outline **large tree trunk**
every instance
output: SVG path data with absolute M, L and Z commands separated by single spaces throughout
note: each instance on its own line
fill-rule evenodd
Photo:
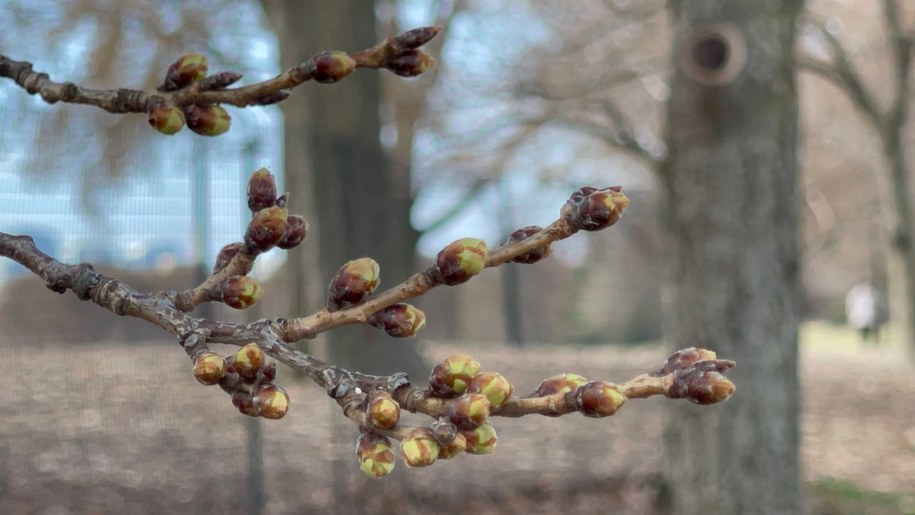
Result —
M 797 95 L 792 58 L 796 19 L 802 0 L 769 0 L 765 2 L 738 2 L 723 0 L 692 0 L 671 2 L 676 63 L 668 109 L 669 157 L 664 166 L 676 260 L 671 274 L 673 299 L 669 340 L 679 347 L 694 345 L 716 350 L 721 357 L 737 360 L 731 376 L 738 390 L 724 405 L 702 408 L 688 404 L 673 406 L 665 433 L 667 486 L 660 507 L 681 514 L 787 514 L 800 512 L 797 350 L 799 251 L 797 225 Z M 746 66 L 740 64 L 740 41 L 745 42 Z M 699 35 L 711 24 L 721 24 L 704 36 Z
M 328 281 L 344 262 L 369 255 L 381 265 L 382 288 L 396 284 L 414 272 L 414 251 L 418 236 L 409 223 L 411 196 L 409 168 L 392 166 L 380 143 L 381 72 L 359 69 L 342 82 L 333 85 L 307 84 L 297 89 L 283 105 L 286 125 L 285 140 L 286 186 L 298 202 L 311 201 L 312 234 L 308 245 L 316 246 L 319 266 L 315 278 L 315 267 L 302 259 L 289 259 L 290 277 L 297 292 L 291 307 L 301 314 L 319 308 L 312 298 L 325 303 Z M 350 0 L 263 0 L 264 6 L 279 36 L 283 65 L 289 67 L 325 50 L 359 51 L 377 43 L 374 3 Z M 337 365 L 367 373 L 387 374 L 403 370 L 419 381 L 427 370 L 415 344 L 392 339 L 379 330 L 365 325 L 336 330 L 325 336 L 328 346 L 326 358 Z M 350 456 L 334 462 L 334 513 L 363 513 L 369 497 L 398 498 L 396 482 L 371 483 L 357 472 L 356 460 Z M 352 447 L 357 432 L 335 407 L 330 415 L 339 426 L 334 436 L 339 450 Z
M 343 82 L 333 85 L 307 84 L 297 90 L 284 105 L 285 123 L 286 184 L 299 203 L 309 199 L 314 203 L 313 240 L 308 243 L 318 247 L 320 278 L 308 277 L 306 269 L 296 262 L 290 263 L 296 285 L 318 282 L 323 302 L 330 277 L 346 261 L 366 256 L 372 257 L 381 264 L 382 287 L 401 281 L 415 271 L 413 259 L 417 235 L 408 222 L 411 202 L 409 173 L 394 171 L 379 141 L 380 128 L 381 72 L 358 70 Z M 377 42 L 373 4 L 354 0 L 264 1 L 279 36 L 284 67 L 300 62 L 323 50 L 338 49 L 354 51 L 370 47 Z M 329 334 L 329 359 L 335 364 L 369 373 L 416 372 L 423 369 L 415 345 L 391 339 L 376 329 L 365 326 L 345 328 Z

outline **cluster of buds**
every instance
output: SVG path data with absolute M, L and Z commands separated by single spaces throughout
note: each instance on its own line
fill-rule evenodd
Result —
M 701 349 L 690 348 L 674 354 L 656 374 L 662 375 L 673 374 L 672 384 L 665 394 L 668 398 L 676 399 L 683 398 L 697 404 L 704 405 L 718 403 L 728 399 L 735 389 L 735 385 L 722 374 L 734 365 L 733 361 L 717 360 L 714 352 Z
M 207 385 L 219 384 L 222 389 L 232 396 L 232 403 L 240 412 L 248 416 L 275 419 L 281 418 L 288 412 L 289 398 L 284 389 L 272 383 L 276 377 L 276 362 L 267 363 L 265 352 L 255 343 L 249 343 L 238 350 L 236 354 L 226 359 L 212 352 L 201 353 L 195 360 L 194 374 L 198 381 Z
M 253 216 L 245 232 L 244 241 L 227 244 L 219 252 L 216 258 L 212 274 L 217 274 L 224 270 L 239 253 L 244 253 L 253 258 L 260 254 L 273 248 L 292 249 L 302 243 L 307 236 L 308 224 L 303 216 L 287 214 L 286 204 L 288 200 L 288 193 L 278 198 L 275 178 L 267 169 L 261 168 L 253 173 L 248 182 L 247 202 Z M 239 274 L 224 279 L 212 296 L 213 300 L 218 300 L 235 309 L 245 309 L 255 304 L 263 295 L 263 289 L 257 280 L 247 275 L 251 269 L 250 259 L 244 267 L 233 271 Z
M 624 211 L 629 206 L 629 199 L 621 191 L 621 186 L 614 186 L 603 189 L 599 189 L 592 187 L 584 187 L 577 190 L 572 194 L 561 210 L 561 217 L 568 222 L 571 227 L 576 230 L 595 231 L 610 227 L 619 221 Z
M 186 125 L 195 133 L 208 136 L 217 136 L 228 131 L 231 125 L 231 118 L 227 111 L 218 104 L 193 104 L 183 107 L 170 105 L 159 99 L 154 99 L 147 108 L 148 120 L 151 126 L 161 133 L 170 135 L 178 132 Z M 243 76 L 236 72 L 229 71 L 207 76 L 209 68 L 206 56 L 196 53 L 183 56 L 169 66 L 164 82 L 159 89 L 163 91 L 175 91 L 197 83 L 201 89 L 223 89 L 239 80 Z
M 244 246 L 249 253 L 256 255 L 276 247 L 286 250 L 293 249 L 305 240 L 309 227 L 307 221 L 301 215 L 289 215 L 287 209 L 288 193 L 278 197 L 275 178 L 267 169 L 261 168 L 253 173 L 248 182 L 247 202 L 253 216 L 244 236 Z

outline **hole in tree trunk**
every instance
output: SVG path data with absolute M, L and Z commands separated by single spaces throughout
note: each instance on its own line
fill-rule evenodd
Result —
M 743 69 L 746 58 L 746 48 L 742 34 L 736 26 L 728 23 L 719 23 L 696 27 L 684 43 L 678 57 L 678 64 L 681 70 L 691 79 L 706 86 L 723 86 L 733 81 Z

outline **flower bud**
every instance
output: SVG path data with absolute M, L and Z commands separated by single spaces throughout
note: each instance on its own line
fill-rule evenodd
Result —
M 289 399 L 288 395 L 283 388 L 275 385 L 268 385 L 257 392 L 257 398 L 256 403 L 258 407 L 260 415 L 265 418 L 273 420 L 283 418 L 288 411 L 289 405 Z
M 728 399 L 735 390 L 734 384 L 721 374 L 734 365 L 734 361 L 718 360 L 707 360 L 698 362 L 688 367 L 674 372 L 674 381 L 666 395 L 670 398 L 685 398 L 696 404 L 704 405 L 717 403 Z
M 309 224 L 303 216 L 297 215 L 287 215 L 286 227 L 283 235 L 276 247 L 286 250 L 293 249 L 302 243 L 307 237 L 307 233 L 309 228 Z
M 414 77 L 422 74 L 434 66 L 435 62 L 434 58 L 429 54 L 420 50 L 408 50 L 383 62 L 383 67 L 402 77 Z
M 389 430 L 394 428 L 399 421 L 401 412 L 399 404 L 394 400 L 389 392 L 382 390 L 375 390 L 368 393 L 365 400 L 365 410 L 368 423 L 372 428 L 380 430 Z
M 252 213 L 256 213 L 262 209 L 271 207 L 275 204 L 277 196 L 277 187 L 275 177 L 265 168 L 260 168 L 252 174 L 248 181 L 247 190 L 247 204 Z
M 466 439 L 466 452 L 470 454 L 489 454 L 493 452 L 496 445 L 497 437 L 494 427 L 489 423 L 485 423 L 472 431 L 461 431 Z
M 408 467 L 421 467 L 431 465 L 437 459 L 439 452 L 439 446 L 433 437 L 431 430 L 427 428 L 416 428 L 410 432 L 406 438 L 401 442 L 401 456 Z
M 544 246 L 513 258 L 512 262 L 527 264 L 533 264 L 549 257 L 551 253 L 551 245 L 548 244 Z M 510 245 L 526 239 L 542 230 L 540 226 L 527 226 L 514 231 L 509 237 L 506 243 Z
M 623 211 L 629 206 L 629 200 L 619 187 L 612 187 L 598 190 L 592 187 L 585 187 L 574 192 L 561 211 L 562 218 L 567 220 L 573 228 L 589 231 L 597 231 L 613 225 L 621 218 Z
M 220 284 L 220 297 L 223 303 L 235 309 L 246 309 L 253 305 L 263 297 L 263 288 L 257 280 L 248 276 L 242 276 L 236 275 L 228 278 Z
M 455 400 L 450 409 L 449 419 L 458 429 L 466 431 L 475 429 L 485 422 L 490 412 L 490 403 L 486 396 L 479 394 L 464 394 Z
M 257 381 L 263 384 L 272 383 L 276 379 L 277 369 L 276 362 L 268 362 L 258 373 L 258 377 Z
M 454 438 L 450 440 L 450 443 L 444 445 L 440 444 L 439 449 L 438 459 L 450 459 L 459 454 L 466 451 L 467 447 L 467 440 L 464 434 L 458 432 Z
M 226 363 L 222 356 L 212 352 L 204 352 L 195 358 L 194 371 L 194 377 L 201 383 L 205 385 L 213 385 L 219 383 L 225 375 L 226 371 Z
M 223 89 L 233 84 L 243 78 L 243 74 L 233 71 L 223 71 L 205 78 L 200 85 L 200 89 L 205 90 L 212 90 Z
M 669 357 L 661 368 L 651 374 L 653 376 L 663 376 L 677 371 L 692 365 L 700 361 L 710 360 L 714 360 L 718 357 L 715 352 L 709 350 L 693 347 L 678 350 Z
M 236 391 L 232 397 L 232 404 L 243 414 L 252 417 L 256 417 L 260 415 L 257 402 L 257 397 L 245 391 Z
M 395 458 L 391 443 L 387 437 L 373 433 L 362 433 L 357 440 L 356 453 L 360 462 L 360 469 L 369 477 L 378 479 L 385 476 L 391 472 L 395 465 Z
M 380 283 L 380 267 L 373 259 L 366 257 L 347 262 L 341 267 L 332 279 L 329 285 L 329 296 L 327 307 L 330 311 L 337 311 L 363 302 L 377 287 Z
M 465 354 L 454 354 L 435 366 L 430 377 L 430 388 L 433 396 L 444 398 L 453 397 L 463 394 L 471 380 L 480 371 L 480 363 L 473 358 Z
M 444 418 L 442 418 L 435 421 L 431 424 L 430 428 L 436 441 L 441 446 L 449 445 L 456 437 L 459 433 L 457 427 L 451 422 Z
M 466 282 L 479 273 L 484 268 L 488 250 L 486 244 L 482 240 L 474 238 L 464 238 L 455 241 L 448 245 L 437 254 L 435 265 L 444 285 L 458 285 Z
M 395 42 L 402 47 L 408 49 L 415 49 L 425 44 L 436 36 L 441 30 L 441 26 L 432 26 L 428 27 L 423 27 L 410 30 L 395 37 Z
M 581 386 L 576 393 L 576 404 L 579 411 L 585 416 L 599 418 L 613 415 L 625 402 L 626 398 L 615 385 L 606 382 L 598 381 L 594 381 Z
M 551 395 L 559 393 L 567 393 L 576 390 L 588 382 L 588 380 L 582 376 L 575 374 L 565 373 L 550 377 L 544 380 L 531 396 L 538 397 Z
M 425 316 L 424 312 L 407 303 L 398 303 L 392 305 L 377 312 L 369 317 L 368 323 L 373 326 L 383 330 L 390 336 L 396 338 L 405 338 L 415 336 L 425 325 Z
M 313 58 L 314 70 L 312 77 L 317 83 L 334 83 L 344 79 L 356 68 L 356 62 L 351 57 L 344 52 L 338 51 L 330 51 L 319 54 Z
M 160 103 L 148 110 L 148 121 L 151 126 L 161 133 L 168 135 L 172 135 L 180 131 L 184 126 L 186 121 L 184 114 L 180 108 L 176 107 L 171 107 Z
M 230 356 L 225 359 L 226 369 L 224 376 L 219 382 L 219 386 L 228 394 L 234 394 L 239 388 L 241 381 L 240 377 L 234 368 L 235 356 Z
M 470 382 L 467 389 L 467 393 L 479 393 L 484 395 L 490 402 L 493 410 L 497 410 L 503 406 L 509 399 L 513 392 L 513 385 L 503 376 L 497 372 L 489 372 L 480 374 L 474 376 Z
M 231 126 L 231 118 L 227 111 L 219 105 L 213 104 L 202 105 L 200 104 L 193 104 L 185 109 L 185 116 L 188 127 L 197 134 L 208 136 L 218 136 L 228 131 Z
M 240 242 L 235 242 L 226 245 L 220 250 L 216 258 L 212 273 L 214 275 L 220 272 L 230 263 L 237 253 L 244 248 L 244 243 Z
M 265 252 L 271 249 L 279 243 L 285 232 L 288 214 L 286 209 L 278 206 L 272 206 L 258 211 L 250 222 L 246 231 L 244 239 L 247 247 L 261 252 Z
M 237 351 L 233 364 L 234 369 L 244 381 L 251 382 L 256 378 L 258 373 L 264 366 L 266 362 L 266 356 L 262 348 L 257 344 L 252 342 L 242 347 Z
M 163 90 L 170 91 L 182 88 L 196 81 L 201 81 L 206 77 L 208 70 L 208 65 L 206 56 L 195 53 L 182 56 L 175 62 L 169 66 L 163 86 Z

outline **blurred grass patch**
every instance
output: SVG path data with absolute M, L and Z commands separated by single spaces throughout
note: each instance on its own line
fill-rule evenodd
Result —
M 848 515 L 881 515 L 885 514 L 902 515 L 915 515 L 915 496 L 894 492 L 884 492 L 864 489 L 849 481 L 826 477 L 812 483 L 812 492 L 818 506 L 814 513 L 838 513 Z

